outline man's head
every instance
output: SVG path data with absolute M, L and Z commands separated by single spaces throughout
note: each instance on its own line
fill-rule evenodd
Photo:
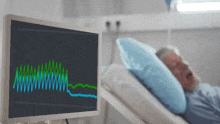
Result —
M 158 50 L 156 54 L 161 61 L 169 68 L 172 73 L 178 80 L 182 86 L 184 90 L 184 91 L 189 92 L 193 92 L 197 87 L 200 81 L 199 77 L 190 69 L 187 62 L 185 61 L 183 61 L 182 57 L 181 57 L 179 52 L 178 49 L 172 46 L 166 46 L 168 47 L 164 47 Z

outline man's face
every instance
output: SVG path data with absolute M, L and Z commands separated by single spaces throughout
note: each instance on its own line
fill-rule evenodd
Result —
M 188 66 L 189 65 L 185 62 L 183 62 L 182 58 L 178 56 L 173 52 L 171 52 L 168 56 L 163 59 L 163 61 L 165 64 L 170 70 L 173 74 L 179 81 L 185 91 L 189 92 L 193 92 L 188 89 L 192 88 L 196 84 L 196 80 L 193 74 L 190 70 L 187 70 Z

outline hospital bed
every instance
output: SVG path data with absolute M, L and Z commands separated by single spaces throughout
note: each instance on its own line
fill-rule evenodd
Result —
M 133 124 L 188 124 L 183 118 L 179 116 L 172 113 L 163 106 L 144 86 L 140 83 L 139 82 L 123 65 L 111 64 L 108 68 L 101 76 L 101 94 L 104 99 L 119 112 L 127 119 Z

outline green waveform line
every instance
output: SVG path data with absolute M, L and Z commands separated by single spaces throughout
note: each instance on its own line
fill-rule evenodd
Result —
M 40 75 L 41 75 L 41 73 L 45 73 L 45 71 L 47 75 L 49 72 L 51 76 L 52 72 L 54 76 L 56 73 L 58 78 L 59 72 L 61 77 L 64 76 L 66 78 L 68 78 L 68 74 L 68 70 L 66 70 L 66 74 L 63 72 L 65 72 L 64 67 L 62 71 L 61 66 L 61 61 L 58 68 L 58 63 L 57 61 L 55 66 L 54 64 L 54 60 L 53 60 L 51 65 L 51 61 L 49 61 L 48 67 L 46 62 L 44 67 L 43 65 L 41 65 L 41 69 L 39 64 L 36 72 L 36 68 L 33 69 L 32 65 L 29 69 L 29 65 L 28 64 L 26 69 L 24 64 L 23 71 L 22 70 L 22 63 L 20 66 L 20 70 L 18 70 L 19 68 L 18 66 L 16 70 L 16 75 L 18 75 L 25 78 L 25 82 L 28 77 L 28 81 L 29 83 L 30 79 L 31 76 L 33 80 L 35 76 L 36 77 Z M 40 76 L 39 79 L 39 80 L 46 78 L 45 76 Z M 15 78 L 13 86 L 14 87 L 16 82 L 16 78 Z M 60 79 L 60 83 L 61 81 L 63 79 Z M 67 85 L 68 83 L 68 79 L 67 80 Z
M 72 89 L 76 89 L 75 88 L 80 86 L 84 88 L 84 87 L 93 88 L 91 89 L 96 89 L 97 91 L 97 87 L 95 86 L 90 85 L 86 84 L 84 85 L 80 83 L 76 84 L 74 87 L 72 84 L 68 84 L 68 87 L 72 87 Z
M 36 72 L 36 68 L 33 69 L 32 65 L 29 69 L 29 65 L 28 64 L 26 69 L 24 64 L 23 71 L 22 70 L 22 63 L 20 66 L 20 71 L 19 69 L 18 71 L 19 67 L 17 67 L 16 72 L 16 76 L 20 76 L 25 78 L 24 80 L 28 79 L 28 82 L 30 82 L 30 79 L 34 80 L 34 77 L 39 77 L 35 79 L 35 83 L 38 79 L 38 81 L 47 77 L 49 75 L 45 76 L 41 76 L 41 72 L 42 73 L 44 74 L 46 71 L 46 74 L 50 74 L 51 76 L 52 72 L 54 76 L 56 74 L 58 78 L 59 72 L 61 77 L 60 79 L 60 83 L 62 80 L 67 81 L 67 83 L 68 87 L 72 87 L 72 89 L 76 89 L 75 88 L 80 86 L 84 88 L 85 87 L 91 88 L 94 89 L 98 90 L 97 89 L 97 88 L 98 87 L 87 84 L 83 85 L 84 84 L 79 83 L 74 86 L 72 84 L 68 84 L 68 70 L 66 70 L 66 74 L 63 72 L 65 71 L 63 67 L 63 71 L 61 68 L 61 61 L 58 68 L 58 63 L 57 61 L 55 67 L 54 65 L 54 59 L 51 66 L 51 61 L 49 61 L 48 67 L 46 62 L 45 65 L 46 66 L 41 65 L 41 69 L 39 64 Z M 13 86 L 14 87 L 16 83 L 17 79 L 15 78 Z M 64 78 L 64 79 L 62 78 L 63 76 Z

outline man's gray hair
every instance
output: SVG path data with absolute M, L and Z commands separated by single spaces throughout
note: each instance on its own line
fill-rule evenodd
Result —
M 178 49 L 176 49 L 178 48 L 170 45 L 169 46 L 163 47 L 156 52 L 157 57 L 161 60 L 163 60 L 163 58 L 164 58 L 172 52 L 173 52 L 177 55 L 180 56 L 180 53 Z

